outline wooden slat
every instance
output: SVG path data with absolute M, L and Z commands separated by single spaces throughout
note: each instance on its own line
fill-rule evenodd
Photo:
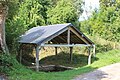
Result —
M 62 40 L 64 41 L 62 42 L 66 42 L 66 41 L 63 37 L 59 36 L 57 37 L 60 38 Z
M 85 42 L 83 41 L 78 37 L 75 35 L 71 35 L 71 45 L 72 43 L 77 44 L 81 44 Z

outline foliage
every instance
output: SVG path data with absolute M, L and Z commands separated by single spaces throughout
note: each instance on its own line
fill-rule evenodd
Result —
M 87 32 L 87 34 L 94 35 L 98 35 L 107 40 L 111 41 L 120 42 L 120 24 L 119 22 L 120 18 L 120 14 L 119 14 L 120 12 L 119 5 L 120 7 L 119 0 L 116 0 L 116 2 L 110 2 L 115 0 L 101 0 L 101 6 L 99 11 L 97 12 L 93 12 L 93 14 L 89 20 L 85 20 L 87 21 L 81 23 L 81 27 L 82 25 L 81 29 L 83 32 Z
M 41 8 L 40 13 L 42 15 L 45 22 L 46 25 L 47 23 L 47 13 L 49 6 L 51 9 L 52 4 L 51 6 L 51 1 L 49 0 L 39 0 L 39 2 L 42 6 L 42 10 Z
M 15 56 L 12 56 L 7 54 L 4 54 L 0 55 L 0 72 L 4 73 L 8 73 L 10 71 L 14 69 L 12 68 L 18 68 L 16 67 L 20 66 L 18 62 L 16 61 Z
M 19 6 L 19 0 L 6 0 L 7 2 L 8 7 L 9 9 L 8 10 L 7 19 L 11 19 L 12 20 L 14 16 L 15 14 L 16 16 Z
M 58 1 L 56 6 L 51 9 L 51 7 L 48 11 L 48 23 L 50 24 L 54 24 L 58 23 L 56 24 L 61 23 L 73 23 L 73 24 L 77 23 L 78 19 L 78 14 L 77 13 L 76 6 L 74 6 L 73 2 L 75 1 L 69 0 L 61 0 L 59 1 Z
M 96 52 L 106 52 L 113 49 L 111 46 L 112 45 L 107 44 L 109 45 L 104 45 L 96 44 L 97 48 L 96 46 Z
M 82 0 L 72 0 L 74 6 L 76 11 L 75 12 L 77 13 L 78 19 L 80 15 L 81 14 L 83 13 L 82 5 L 83 7 L 84 4 Z
M 38 0 L 24 0 L 24 1 L 20 3 L 19 1 L 18 3 L 16 4 L 20 6 L 18 7 L 15 16 L 14 14 L 9 15 L 11 17 L 11 15 L 14 17 L 11 18 L 8 17 L 6 25 L 7 26 L 6 29 L 6 33 L 7 31 L 6 35 L 7 39 L 7 44 L 8 42 L 9 47 L 13 47 L 13 49 L 17 47 L 19 45 L 16 45 L 18 40 L 19 40 L 19 36 L 25 32 L 27 30 L 35 26 L 40 25 L 45 25 L 45 20 L 43 19 L 42 12 L 43 7 L 39 2 Z
M 93 36 L 87 35 L 94 43 L 96 47 L 96 51 L 97 53 L 100 52 L 104 52 L 115 49 L 120 49 L 120 45 L 119 42 L 115 42 L 106 40 L 105 39 L 100 37 L 101 36 L 95 35 Z

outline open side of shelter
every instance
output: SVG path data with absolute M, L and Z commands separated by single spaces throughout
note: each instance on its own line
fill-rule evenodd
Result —
M 65 23 L 67 24 L 58 24 L 45 26 L 41 26 L 35 27 L 29 30 L 23 35 L 22 34 L 20 41 L 18 41 L 22 44 L 30 44 L 34 45 L 36 52 L 36 71 L 39 71 L 39 57 L 41 48 L 44 47 L 48 46 L 51 47 L 55 47 L 55 53 L 57 56 L 57 47 L 69 47 L 70 49 L 70 61 L 72 61 L 72 55 L 73 47 L 76 46 L 84 46 L 88 47 L 88 51 L 89 55 L 88 60 L 88 65 L 92 64 L 91 63 L 91 58 L 92 54 L 94 54 L 95 57 L 95 47 L 94 43 L 81 32 L 70 23 Z M 93 48 L 93 52 L 94 53 L 90 53 L 91 48 Z M 21 57 L 20 58 L 21 60 Z

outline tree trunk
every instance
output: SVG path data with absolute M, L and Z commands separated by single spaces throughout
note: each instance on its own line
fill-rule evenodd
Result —
M 0 45 L 1 49 L 4 53 L 8 53 L 9 55 L 9 51 L 8 48 L 6 44 L 5 33 L 5 21 L 8 10 L 7 6 L 2 3 L 0 3 Z

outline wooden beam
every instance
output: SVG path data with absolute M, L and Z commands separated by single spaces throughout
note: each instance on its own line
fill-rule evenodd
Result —
M 67 43 L 70 44 L 70 29 L 68 27 L 67 39 Z
M 85 36 L 80 36 L 80 34 L 74 30 L 74 29 L 70 27 L 69 29 L 75 34 L 77 35 L 75 36 L 77 36 L 83 41 L 87 44 L 89 44 L 88 41 L 86 41 L 83 37 Z
M 40 46 L 36 46 L 35 51 L 36 49 L 36 71 L 39 71 L 39 52 L 41 48 L 38 47 Z
M 70 47 L 70 61 L 72 61 L 72 59 L 73 47 Z
M 55 47 L 55 55 L 57 55 L 57 47 Z
M 42 47 L 70 47 L 79 46 L 77 47 L 86 46 L 92 46 L 88 44 L 89 45 L 85 44 L 41 44 Z

